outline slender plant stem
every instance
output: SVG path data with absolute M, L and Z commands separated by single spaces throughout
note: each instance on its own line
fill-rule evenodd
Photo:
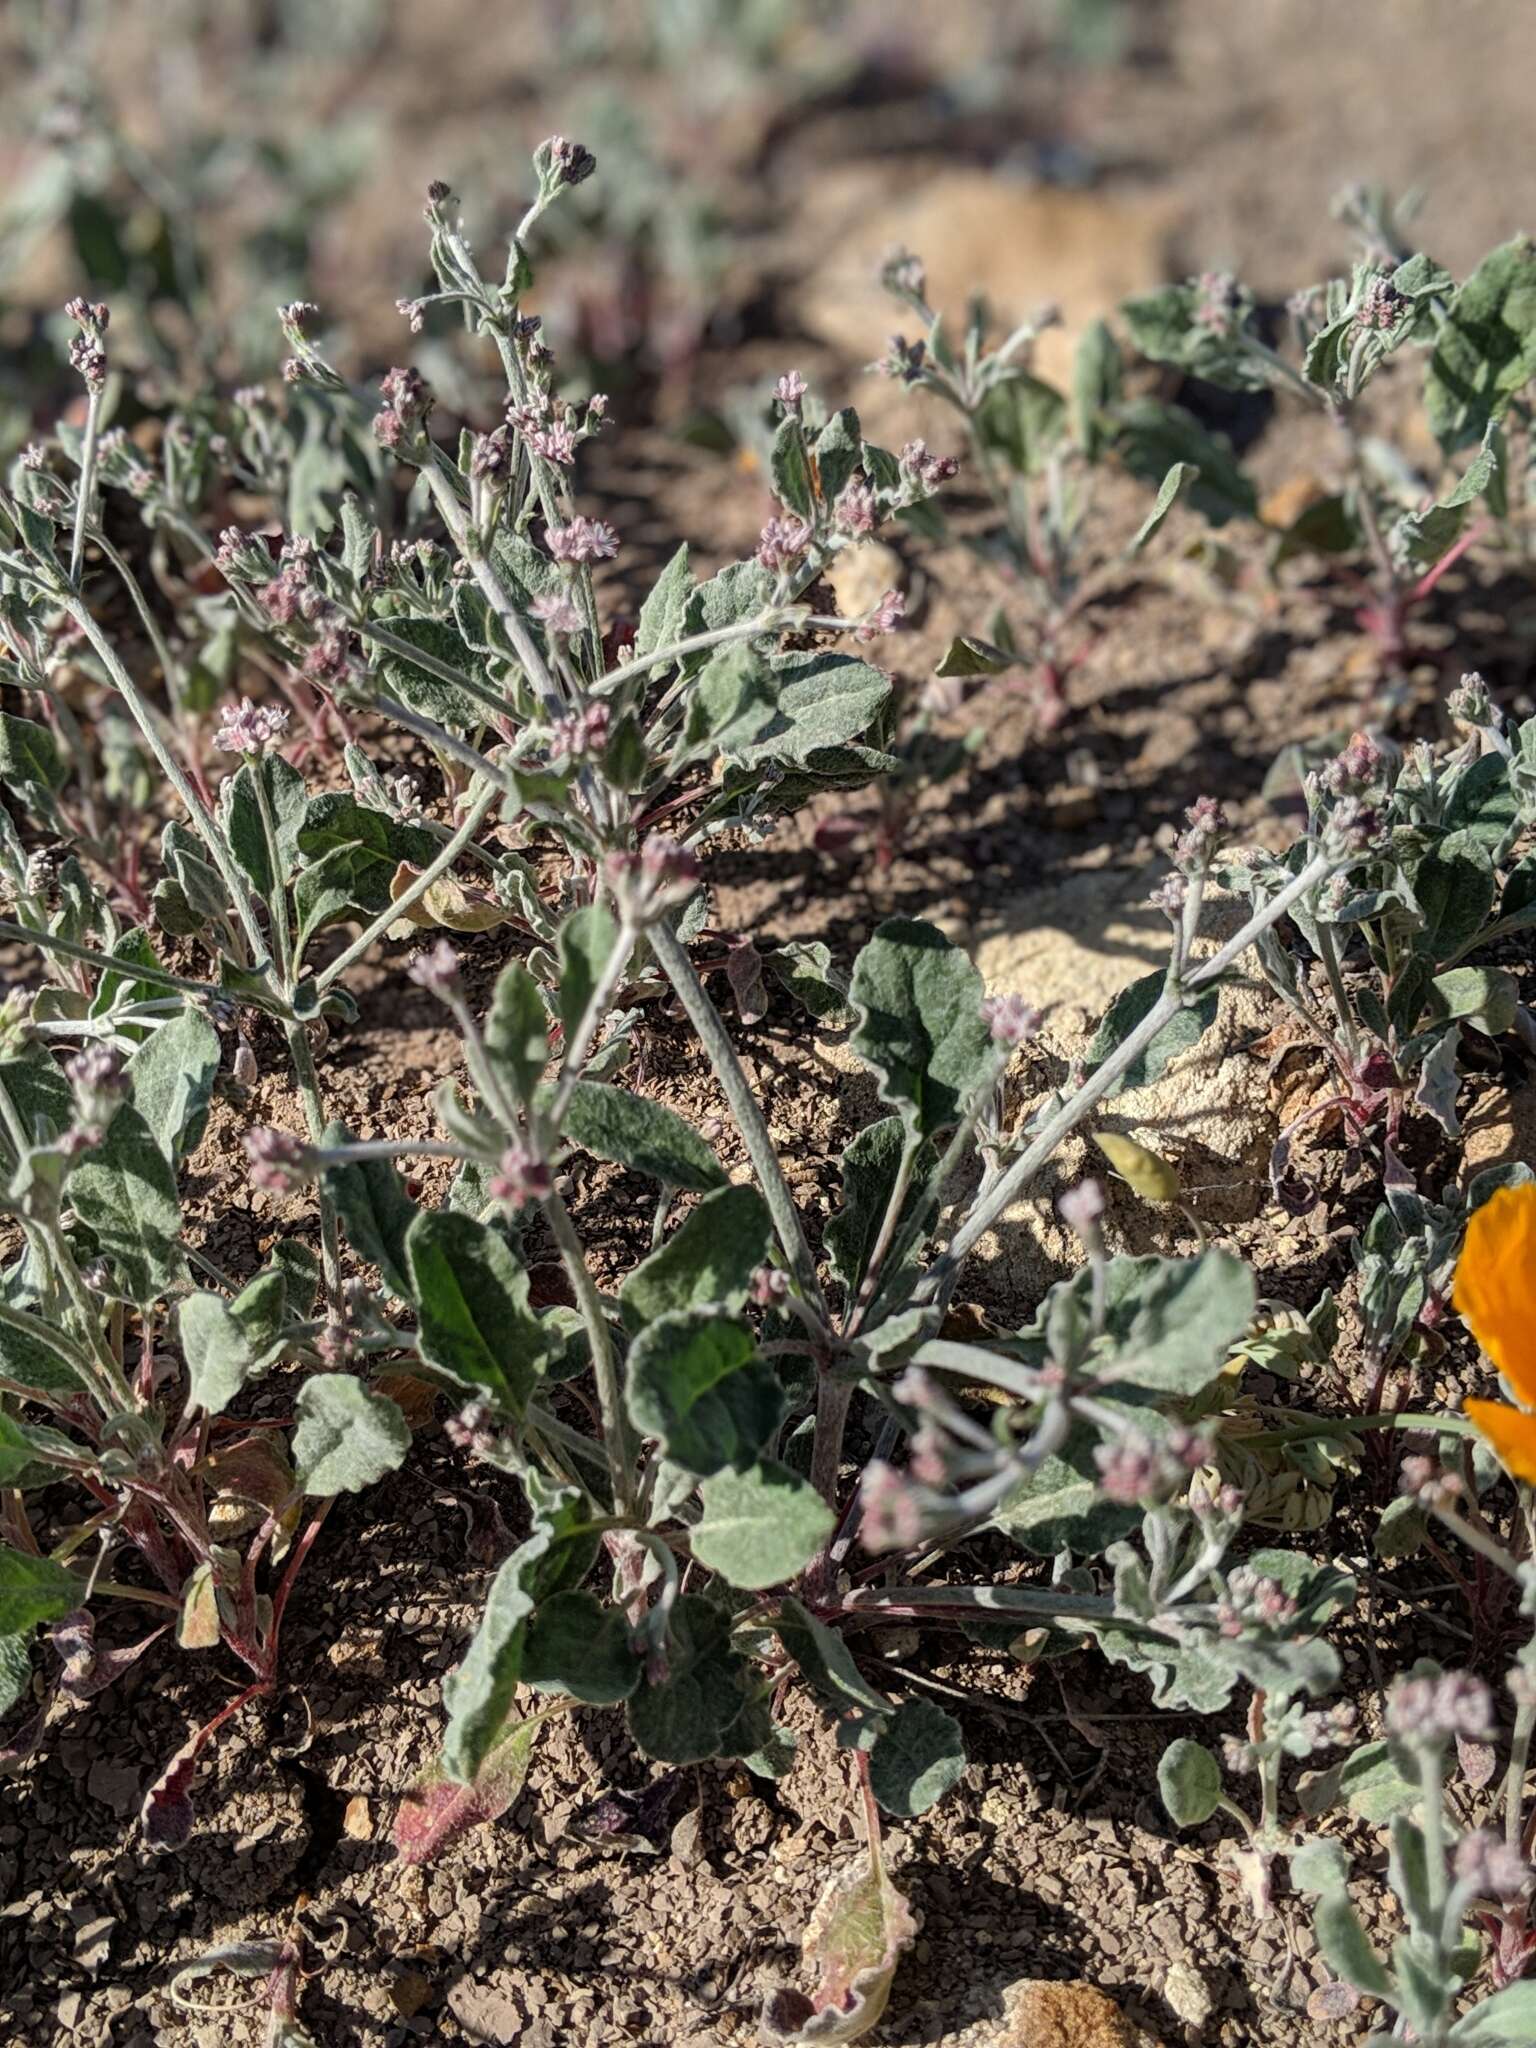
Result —
M 80 458 L 77 493 L 69 572 L 70 584 L 79 588 L 87 529 L 90 523 L 90 507 L 94 492 L 98 450 L 103 387 L 93 384 L 88 389 L 87 416 Z
M 825 1305 L 815 1265 L 798 1212 L 756 1099 L 718 1012 L 693 967 L 684 946 L 663 919 L 648 931 L 650 946 L 695 1029 L 741 1131 L 783 1249 L 803 1294 L 825 1321 Z
M 317 989 L 323 991 L 349 969 L 397 921 L 406 914 L 451 867 L 456 858 L 466 848 L 503 791 L 493 780 L 473 803 L 465 819 L 435 857 L 384 912 L 380 913 L 335 960 L 328 964 L 316 978 Z
M 560 715 L 564 709 L 557 687 L 521 613 L 501 583 L 493 565 L 475 538 L 452 483 L 435 458 L 423 472 L 439 511 L 458 550 L 469 565 L 482 592 L 509 637 L 529 679 L 552 715 Z
M 52 933 L 35 931 L 7 920 L 0 920 L 0 938 L 33 945 L 40 949 L 139 981 L 195 996 L 228 999 L 228 992 L 214 985 L 180 976 L 162 968 L 116 959 Z
M 638 1498 L 634 1471 L 636 1446 L 625 1408 L 611 1332 L 598 1294 L 587 1267 L 580 1241 L 561 1196 L 552 1192 L 541 1204 L 574 1292 L 590 1347 L 602 1421 L 602 1432 L 617 1513 L 628 1516 L 636 1512 Z
M 257 960 L 264 955 L 266 944 L 249 886 L 179 763 L 165 743 L 139 689 L 82 599 L 67 595 L 60 600 L 92 646 L 203 841 L 230 894 Z
M 319 1081 L 306 1026 L 298 1021 L 286 1025 L 285 1037 L 291 1063 L 304 1107 L 311 1138 L 317 1144 L 323 1139 L 326 1121 Z M 337 1216 L 334 1202 L 322 1178 L 317 1184 L 317 1198 L 321 1225 L 322 1265 L 327 1298 L 339 1316 L 342 1306 L 342 1293 Z

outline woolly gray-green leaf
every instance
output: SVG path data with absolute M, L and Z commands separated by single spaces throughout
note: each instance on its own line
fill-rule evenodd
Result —
M 85 1156 L 68 1177 L 67 1194 L 78 1216 L 93 1232 L 125 1295 L 138 1307 L 147 1308 L 172 1287 L 184 1269 L 179 1240 L 181 1218 L 175 1178 L 169 1162 L 140 1110 L 131 1102 L 124 1102 L 113 1116 L 101 1145 Z
M 568 1046 L 586 1012 L 618 938 L 617 926 L 611 913 L 601 904 L 590 904 L 572 913 L 561 925 L 558 944 L 560 977 L 558 999 L 559 1014 Z
M 662 1314 L 711 1303 L 738 1309 L 745 1301 L 754 1271 L 765 1262 L 773 1242 L 772 1222 L 762 1198 L 749 1186 L 728 1186 L 706 1195 L 683 1221 L 678 1230 L 626 1277 L 619 1294 L 625 1326 L 635 1331 Z
M 1202 1826 L 1216 1810 L 1223 1791 L 1221 1768 L 1216 1756 L 1202 1744 L 1193 1740 L 1181 1738 L 1168 1745 L 1159 1761 L 1157 1774 L 1160 1796 L 1175 1827 L 1188 1828 Z
M 752 1330 L 733 1317 L 700 1309 L 663 1315 L 648 1325 L 630 1349 L 627 1374 L 627 1404 L 632 1421 L 642 1433 L 659 1438 L 674 1462 L 702 1477 L 751 1462 L 776 1428 L 784 1413 L 784 1395 L 775 1373 L 758 1356 Z
M 84 1583 L 50 1558 L 30 1554 L 6 1545 L 0 1545 L 0 1637 L 27 1635 L 37 1624 L 57 1620 L 76 1606 Z
M 194 1148 L 211 1098 L 221 1059 L 218 1034 L 206 1017 L 190 1005 L 160 1026 L 127 1062 L 126 1073 L 133 1101 L 161 1149 L 175 1162 Z
M 877 1736 L 869 1752 L 869 1782 L 876 1801 L 887 1812 L 901 1818 L 910 1818 L 928 1809 L 957 1783 L 967 1765 L 960 1727 L 950 1715 L 927 1698 L 914 1698 L 903 1702 Z
M 852 656 L 822 650 L 781 656 L 770 665 L 778 700 L 773 720 L 740 755 L 752 767 L 769 762 L 807 765 L 813 755 L 842 746 L 865 731 L 890 695 L 890 679 L 874 666 Z
M 188 1380 L 188 1407 L 212 1416 L 220 1413 L 241 1389 L 257 1361 L 247 1334 L 222 1298 L 210 1292 L 195 1292 L 185 1297 L 177 1307 L 178 1328 Z
M 444 1210 L 419 1213 L 406 1236 L 406 1255 L 418 1317 L 417 1349 L 423 1360 L 470 1386 L 481 1387 L 515 1415 L 522 1416 L 548 1349 L 548 1333 L 530 1308 L 528 1273 L 499 1232 L 458 1211 Z
M 660 1104 L 612 1085 L 582 1080 L 572 1090 L 561 1135 L 599 1157 L 620 1163 L 675 1187 L 702 1192 L 725 1185 L 726 1173 L 701 1135 L 682 1118 Z
M 526 1627 L 522 1657 L 521 1680 L 542 1690 L 563 1692 L 588 1704 L 612 1704 L 630 1698 L 640 1680 L 644 1660 L 631 1644 L 629 1623 L 620 1608 L 606 1607 L 588 1590 L 574 1589 L 553 1594 L 538 1605 Z
M 322 1498 L 363 1490 L 400 1465 L 410 1449 L 410 1429 L 397 1403 L 371 1390 L 353 1375 L 332 1373 L 313 1376 L 302 1386 L 296 1402 L 292 1452 L 297 1488 L 307 1497 Z
M 337 1208 L 347 1239 L 360 1258 L 377 1266 L 390 1292 L 405 1300 L 412 1295 L 406 1252 L 407 1233 L 419 1213 L 392 1161 L 385 1159 L 365 1159 L 327 1168 L 324 1183 Z M 340 1124 L 333 1124 L 325 1131 L 324 1142 L 330 1148 L 350 1143 L 350 1134 Z
M 673 1604 L 666 1647 L 665 1678 L 659 1683 L 643 1682 L 628 1702 L 627 1715 L 632 1738 L 646 1755 L 658 1761 L 676 1764 L 696 1763 L 721 1754 L 731 1728 L 741 1716 L 751 1675 L 746 1659 L 732 1646 L 730 1615 L 702 1596 L 684 1594 Z
M 23 1633 L 0 1634 L 0 1715 L 7 1713 L 29 1692 L 31 1678 L 31 1661 L 27 1634 Z
M 1131 555 L 1139 554 L 1160 529 L 1186 486 L 1199 476 L 1199 468 L 1193 463 L 1179 460 L 1169 468 L 1160 486 L 1153 506 L 1130 543 L 1127 552 Z
M 1215 1020 L 1220 996 L 1214 989 L 1177 1012 L 1132 1063 L 1110 1092 L 1147 1085 L 1159 1079 L 1173 1059 L 1192 1048 Z M 1165 975 L 1156 970 L 1130 984 L 1113 1000 L 1100 1022 L 1085 1058 L 1090 1067 L 1102 1064 L 1141 1023 L 1164 993 Z
M 1447 453 L 1480 442 L 1491 424 L 1501 419 L 1514 395 L 1536 375 L 1536 247 L 1522 234 L 1488 254 L 1452 297 L 1427 368 L 1424 397 L 1430 426 Z
M 634 652 L 637 657 L 647 655 L 682 638 L 688 603 L 693 588 L 688 545 L 683 542 L 672 556 L 644 601 L 637 624 Z
M 1140 1510 L 1115 1503 L 1102 1493 L 1092 1455 L 1095 1433 L 1085 1428 L 1076 1430 L 1061 1453 L 1048 1456 L 996 1509 L 989 1523 L 1030 1553 L 1049 1557 L 1067 1549 L 1077 1556 L 1097 1555 L 1128 1535 L 1140 1522 Z
M 1252 519 L 1257 513 L 1257 492 L 1225 439 L 1207 430 L 1195 417 L 1181 407 L 1141 398 L 1117 408 L 1115 447 L 1127 469 L 1143 481 L 1160 488 L 1172 466 L 1186 464 L 1198 471 L 1187 486 L 1190 503 L 1213 525 L 1219 526 L 1234 518 Z
M 827 1224 L 823 1238 L 831 1271 L 850 1293 L 857 1290 L 872 1254 L 908 1142 L 904 1120 L 900 1115 L 881 1119 L 859 1131 L 844 1151 L 842 1177 L 843 1207 Z M 924 1195 L 924 1184 L 934 1156 L 931 1145 L 922 1144 L 898 1223 L 910 1223 Z
M 934 927 L 921 921 L 894 919 L 883 923 L 855 962 L 851 994 L 858 1020 L 850 1041 L 855 1051 L 879 1074 L 881 1098 L 897 1110 L 912 1137 L 926 1137 L 958 1121 L 969 1098 L 992 1078 L 998 1061 L 981 1010 L 982 980 L 967 956 Z
M 548 1014 L 537 984 L 522 963 L 513 960 L 503 969 L 497 981 L 484 1029 L 487 1055 L 510 1083 L 515 1100 L 525 1104 L 530 1101 L 549 1057 Z
M 410 708 L 452 729 L 470 731 L 486 714 L 475 697 L 399 654 L 365 639 L 365 646 L 373 651 L 379 671 L 389 691 Z M 482 666 L 480 658 L 451 624 L 428 616 L 393 616 L 378 622 L 396 638 L 457 671 L 478 677 Z
M 691 1549 L 695 1558 L 739 1589 L 760 1590 L 794 1578 L 816 1555 L 834 1527 L 832 1512 L 809 1482 L 777 1463 L 761 1461 L 741 1471 L 723 1470 L 704 1480 L 699 1492 L 704 1512 L 692 1530 Z

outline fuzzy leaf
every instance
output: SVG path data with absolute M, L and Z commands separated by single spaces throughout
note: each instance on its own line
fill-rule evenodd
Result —
M 762 1199 L 753 1188 L 729 1185 L 703 1197 L 676 1232 L 627 1276 L 619 1293 L 624 1324 L 634 1332 L 664 1313 L 716 1303 L 735 1310 L 744 1303 L 754 1271 L 767 1259 L 773 1243 L 772 1221 Z
M 559 938 L 560 977 L 558 999 L 559 1014 L 568 1046 L 582 1021 L 617 940 L 617 926 L 611 913 L 601 904 L 591 904 L 573 913 L 561 926 Z
M 1342 1804 L 1357 1818 L 1377 1826 L 1412 1812 L 1422 1799 L 1421 1788 L 1400 1770 L 1386 1740 L 1363 1744 L 1326 1770 L 1304 1773 L 1297 1786 L 1298 1805 L 1311 1818 Z
M 1415 951 L 1435 964 L 1446 960 L 1474 938 L 1491 912 L 1495 889 L 1493 866 L 1487 848 L 1473 831 L 1461 831 L 1448 835 L 1417 864 L 1412 879 L 1414 895 L 1425 924 L 1415 938 Z
M 521 1680 L 542 1690 L 562 1692 L 588 1704 L 613 1704 L 630 1698 L 640 1680 L 644 1661 L 631 1644 L 629 1624 L 620 1608 L 606 1607 L 589 1591 L 574 1589 L 555 1593 L 540 1603 L 527 1625 L 522 1656 Z
M 758 1357 L 752 1330 L 733 1318 L 699 1309 L 663 1315 L 647 1326 L 629 1351 L 626 1399 L 632 1421 L 642 1433 L 659 1438 L 676 1464 L 702 1477 L 751 1462 L 783 1418 L 784 1394 L 772 1369 Z
M 862 1128 L 843 1154 L 843 1207 L 826 1225 L 825 1244 L 831 1270 L 851 1295 L 857 1291 L 877 1241 L 908 1140 L 902 1116 L 890 1116 Z M 934 1158 L 932 1146 L 925 1143 L 911 1177 L 912 1184 L 899 1221 L 904 1224 L 912 1220 L 916 1205 L 924 1199 L 924 1184 Z
M 83 1583 L 51 1558 L 35 1556 L 7 1545 L 0 1545 L 0 1637 L 27 1635 L 37 1624 L 56 1620 L 77 1606 Z
M 1198 478 L 1200 471 L 1194 463 L 1179 460 L 1169 468 L 1160 485 L 1154 505 L 1130 543 L 1127 552 L 1131 555 L 1139 554 L 1160 529 L 1186 486 Z
M 816 1555 L 834 1527 L 832 1512 L 809 1482 L 775 1462 L 760 1461 L 740 1471 L 723 1470 L 704 1480 L 699 1492 L 704 1512 L 692 1530 L 691 1549 L 695 1558 L 739 1589 L 759 1590 L 793 1579 Z
M 905 1700 L 877 1736 L 869 1752 L 870 1787 L 882 1809 L 900 1818 L 911 1818 L 930 1807 L 956 1784 L 967 1766 L 960 1728 L 952 1717 L 927 1698 Z
M 181 1217 L 174 1174 L 146 1119 L 132 1102 L 124 1102 L 115 1113 L 100 1147 L 85 1156 L 69 1175 L 66 1192 L 79 1218 L 92 1230 L 124 1293 L 137 1307 L 148 1308 L 180 1277 L 183 1263 L 179 1240 Z
M 813 515 L 814 501 L 810 468 L 803 430 L 798 415 L 786 414 L 776 430 L 770 454 L 770 472 L 776 497 L 804 520 Z
M 882 1724 L 894 1711 L 892 1704 L 863 1677 L 842 1636 L 818 1620 L 795 1598 L 785 1598 L 773 1626 L 783 1646 L 824 1706 L 836 1717 L 851 1717 L 861 1725 L 872 1720 Z
M 263 755 L 258 763 L 244 762 L 237 770 L 221 799 L 231 850 L 258 894 L 269 901 L 278 883 L 286 881 L 298 859 L 298 832 L 304 816 L 306 793 L 303 778 L 278 754 Z M 259 765 L 273 820 L 278 858 L 283 871 L 279 877 L 273 874 L 256 780 Z M 218 909 L 227 908 L 222 882 L 218 881 Z M 182 874 L 184 886 L 189 886 L 188 875 Z
M 645 600 L 638 619 L 634 650 L 635 657 L 644 656 L 683 637 L 688 602 L 693 588 L 688 545 L 683 542 L 670 559 Z
M 548 1333 L 529 1307 L 529 1273 L 498 1232 L 459 1212 L 443 1210 L 418 1214 L 407 1235 L 405 1248 L 413 1298 L 418 1310 L 417 1350 L 422 1359 L 467 1385 L 483 1388 L 508 1410 L 521 1418 L 548 1350 Z
M 529 1103 L 549 1057 L 548 1014 L 537 984 L 520 961 L 509 962 L 498 978 L 485 1024 L 485 1042 L 488 1056 L 509 1082 L 517 1102 Z
M 486 715 L 476 699 L 401 655 L 365 642 L 374 648 L 378 670 L 389 692 L 411 709 L 459 732 L 471 730 Z M 484 666 L 453 625 L 432 617 L 393 616 L 379 622 L 396 638 L 462 672 L 478 676 Z
M 1175 1827 L 1188 1828 L 1202 1826 L 1215 1812 L 1223 1790 L 1221 1768 L 1215 1755 L 1200 1742 L 1180 1738 L 1166 1748 L 1159 1762 L 1157 1776 L 1162 1801 Z
M 855 962 L 851 993 L 858 1020 L 850 1040 L 854 1050 L 879 1074 L 881 1098 L 896 1108 L 911 1137 L 928 1137 L 958 1121 L 969 1098 L 992 1078 L 997 1064 L 988 1029 L 981 1016 L 982 980 L 967 956 L 931 924 L 895 919 L 883 923 Z
M 312 1376 L 298 1392 L 292 1450 L 297 1488 L 309 1498 L 325 1498 L 366 1488 L 402 1463 L 410 1448 L 411 1432 L 398 1406 L 350 1374 L 329 1373 Z
M 48 813 L 53 795 L 62 788 L 69 772 L 47 727 L 10 713 L 0 715 L 0 782 L 22 805 Z
M 866 1855 L 838 1871 L 828 1883 L 807 1926 L 801 1945 L 805 1960 L 817 1973 L 817 1987 L 810 1996 L 793 1989 L 778 1990 L 765 2004 L 761 2029 L 764 2040 L 777 2043 L 838 2044 L 855 2041 L 877 2024 L 885 2012 L 897 1960 L 916 1935 L 918 1926 L 903 1896 L 890 1884 L 875 1843 Z
M 177 1310 L 178 1327 L 188 1379 L 188 1408 L 210 1415 L 218 1415 L 238 1393 L 257 1362 L 255 1354 L 244 1329 L 221 1297 L 209 1292 L 194 1292 L 181 1300 Z
M 891 681 L 882 671 L 852 656 L 822 650 L 784 656 L 769 664 L 777 694 L 777 707 L 773 719 L 753 742 L 741 750 L 741 758 L 754 767 L 768 762 L 808 765 L 814 755 L 840 747 L 865 732 L 890 695 Z
M 583 1080 L 572 1091 L 561 1135 L 599 1157 L 615 1161 L 677 1188 L 703 1192 L 726 1185 L 726 1174 L 703 1137 L 685 1120 L 658 1103 L 610 1085 Z
M 817 1021 L 841 1020 L 847 1014 L 849 994 L 847 979 L 833 966 L 830 949 L 822 942 L 791 942 L 763 954 L 764 965 Z
M 746 1659 L 732 1646 L 730 1614 L 713 1602 L 698 1595 L 683 1594 L 673 1604 L 665 1655 L 666 1676 L 658 1683 L 644 1681 L 628 1702 L 627 1716 L 631 1734 L 642 1752 L 656 1760 L 674 1764 L 696 1763 L 721 1754 L 733 1726 L 741 1716 L 752 1674 Z
M 12 1324 L 0 1325 L 0 1373 L 11 1379 L 45 1391 L 75 1392 L 81 1384 L 73 1366 L 50 1342 L 50 1328 L 36 1316 L 29 1316 L 27 1329 L 23 1330 Z
M 1444 823 L 1450 831 L 1470 831 L 1485 845 L 1493 858 L 1519 824 L 1519 809 L 1508 764 L 1502 755 L 1492 751 L 1471 763 L 1458 777 L 1444 814 Z
M 1118 428 L 1115 446 L 1127 470 L 1146 483 L 1162 487 L 1171 469 L 1179 465 L 1197 472 L 1186 485 L 1190 503 L 1215 527 L 1235 518 L 1252 519 L 1257 513 L 1256 488 L 1233 454 L 1227 440 L 1212 433 L 1184 408 L 1148 398 L 1122 405 L 1115 414 Z
M 493 1580 L 479 1626 L 464 1659 L 444 1683 L 443 1698 L 450 1717 L 442 1751 L 446 1774 L 463 1783 L 473 1783 L 502 1734 L 521 1673 L 527 1618 L 537 1603 L 564 1589 L 588 1569 L 592 1555 L 591 1543 L 579 1533 L 585 1510 L 575 1489 L 550 1487 L 534 1478 L 527 1483 L 536 1515 L 531 1535 L 502 1563 Z
M 1175 1014 L 1127 1070 L 1110 1093 L 1126 1088 L 1138 1088 L 1157 1081 L 1176 1057 L 1192 1048 L 1215 1020 L 1220 996 L 1214 989 Z M 1111 1003 L 1100 1023 L 1085 1058 L 1091 1067 L 1102 1063 L 1135 1029 L 1151 1011 L 1163 993 L 1165 978 L 1161 971 L 1155 971 L 1128 985 Z
M 1479 2002 L 1454 2025 L 1447 2037 L 1447 2048 L 1526 2048 L 1536 2036 L 1536 1982 L 1528 1980 L 1512 1984 Z
M 348 1241 L 360 1258 L 377 1266 L 390 1292 L 403 1299 L 412 1298 L 406 1251 L 407 1233 L 420 1212 L 406 1192 L 403 1180 L 391 1160 L 370 1158 L 327 1168 L 324 1183 L 339 1213 Z M 323 1137 L 327 1147 L 350 1143 L 350 1134 L 340 1124 L 331 1124 Z
M 1459 481 L 1445 497 L 1421 511 L 1409 512 L 1396 522 L 1389 537 L 1394 556 L 1412 567 L 1429 568 L 1447 552 L 1465 527 L 1471 506 L 1491 489 L 1499 466 L 1492 443 L 1486 441 Z
M 1536 374 L 1536 249 L 1523 234 L 1492 251 L 1454 294 L 1428 365 L 1424 397 L 1430 426 L 1447 454 L 1481 441 L 1490 425 L 1502 418 L 1513 396 Z
M 965 678 L 981 675 L 997 675 L 1016 665 L 1017 655 L 974 635 L 965 635 L 954 638 L 933 671 L 939 678 Z
M 1101 1489 L 1092 1456 L 1096 1433 L 1079 1428 L 1060 1452 L 1049 1456 L 1003 1501 L 988 1523 L 1035 1556 L 1054 1556 L 1066 1549 L 1076 1556 L 1097 1555 L 1132 1532 L 1141 1520 L 1139 1510 L 1107 1500 Z
M 452 1781 L 439 1763 L 414 1781 L 403 1797 L 392 1839 L 400 1861 L 408 1866 L 428 1863 L 473 1826 L 498 1819 L 512 1804 L 525 1782 L 541 1717 L 532 1717 L 511 1723 L 484 1757 L 470 1783 Z
M 218 1034 L 206 1017 L 190 1005 L 160 1026 L 130 1058 L 125 1069 L 133 1101 L 162 1151 L 174 1162 L 195 1148 L 211 1097 L 221 1058 Z
M 1039 475 L 1067 430 L 1067 404 L 1060 391 L 1030 374 L 1018 374 L 997 385 L 984 401 L 976 420 L 984 444 L 1004 456 L 1010 467 L 1021 476 Z
M 31 1679 L 31 1659 L 27 1632 L 0 1634 L 0 1716 L 8 1713 L 29 1691 Z

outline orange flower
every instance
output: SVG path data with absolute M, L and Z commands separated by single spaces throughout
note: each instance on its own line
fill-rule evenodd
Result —
M 1525 1411 L 1536 1408 L 1536 1182 L 1499 1189 L 1470 1219 L 1455 1276 L 1453 1302 L 1482 1348 L 1524 1405 L 1520 1409 L 1504 1401 L 1466 1400 L 1464 1410 L 1512 1476 L 1536 1484 L 1536 1415 Z

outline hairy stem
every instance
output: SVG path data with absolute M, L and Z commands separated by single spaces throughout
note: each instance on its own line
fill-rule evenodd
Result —
M 699 1037 L 745 1141 L 751 1162 L 773 1219 L 778 1238 L 803 1294 L 824 1318 L 824 1302 L 813 1258 L 800 1219 L 759 1107 L 718 1012 L 698 976 L 681 941 L 663 920 L 649 928 L 649 943 Z

